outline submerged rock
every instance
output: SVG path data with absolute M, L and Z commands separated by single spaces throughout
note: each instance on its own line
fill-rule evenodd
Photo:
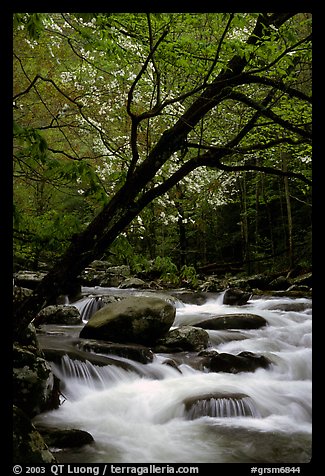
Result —
M 203 416 L 216 417 L 234 417 L 238 416 L 259 417 L 260 415 L 253 400 L 246 394 L 239 393 L 229 394 L 220 392 L 211 394 L 197 396 L 188 398 L 184 400 L 186 418 L 195 419 Z

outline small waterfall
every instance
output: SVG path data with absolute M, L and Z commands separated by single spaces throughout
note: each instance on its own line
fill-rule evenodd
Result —
M 260 415 L 252 399 L 248 395 L 242 394 L 210 396 L 188 399 L 184 402 L 185 406 L 186 416 L 190 419 L 195 419 L 204 416 L 227 418 L 232 417 L 240 417 L 245 416 L 257 418 L 261 416 Z
M 70 303 L 69 296 L 67 295 L 60 295 L 57 297 L 56 304 L 59 305 L 69 305 Z
M 312 426 L 312 318 L 310 301 L 284 298 L 254 298 L 244 306 L 223 305 L 223 294 L 214 295 L 202 304 L 176 304 L 176 318 L 173 325 L 191 325 L 217 315 L 247 312 L 260 315 L 270 323 L 261 329 L 208 331 L 210 338 L 208 351 L 237 355 L 242 352 L 252 352 L 269 358 L 273 364 L 268 369 L 260 368 L 253 372 L 230 373 L 201 370 L 189 365 L 195 356 L 191 353 L 157 353 L 152 362 L 144 363 L 108 353 L 109 348 L 101 350 L 101 343 L 93 349 L 85 339 L 81 347 L 77 334 L 81 327 L 51 326 L 48 335 L 38 334 L 54 373 L 61 381 L 64 400 L 58 409 L 37 415 L 36 420 L 48 427 L 63 428 L 79 428 L 87 431 L 94 437 L 96 444 L 57 452 L 56 457 L 61 464 L 81 460 L 88 463 L 180 463 L 281 463 L 310 463 Z M 96 302 L 96 297 L 105 301 L 115 297 L 114 289 L 100 288 L 83 289 L 83 298 L 74 305 L 84 311 L 83 320 L 103 304 Z M 130 290 L 116 290 L 119 297 Z
M 100 296 L 89 296 L 73 303 L 73 306 L 77 308 L 79 311 L 83 322 L 87 322 L 94 313 L 101 308 L 105 306 Z
M 138 378 L 137 373 L 125 368 L 115 365 L 95 365 L 87 360 L 83 361 L 71 359 L 68 355 L 63 355 L 60 363 L 51 362 L 51 366 L 54 374 L 60 379 L 65 388 L 72 397 L 74 397 L 74 390 L 78 387 L 82 386 L 86 389 L 104 389 L 115 383 Z

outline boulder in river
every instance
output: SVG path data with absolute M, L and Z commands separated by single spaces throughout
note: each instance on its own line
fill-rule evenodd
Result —
M 205 372 L 223 372 L 228 373 L 253 372 L 259 368 L 267 368 L 271 365 L 271 361 L 264 356 L 244 351 L 237 355 L 226 353 L 220 353 L 216 350 L 207 348 L 194 355 L 195 354 L 189 354 L 185 352 L 176 354 L 173 355 L 173 359 L 178 366 L 184 363 L 197 370 Z
M 259 368 L 268 368 L 271 363 L 265 356 L 261 355 L 257 355 L 253 353 L 244 351 L 236 355 L 225 353 L 220 353 L 214 352 L 210 357 L 206 355 L 205 356 L 206 359 L 205 364 L 208 369 L 213 372 L 225 372 L 230 373 L 249 372 L 253 372 Z
M 157 352 L 171 352 L 194 351 L 200 351 L 204 349 L 208 346 L 209 341 L 209 337 L 208 333 L 204 330 L 191 326 L 181 326 L 181 327 L 170 330 L 167 335 L 159 340 L 154 350 Z
M 77 325 L 81 323 L 81 317 L 80 313 L 78 309 L 72 305 L 65 305 L 61 304 L 59 305 L 51 305 L 46 307 L 41 310 L 35 318 L 33 323 L 37 326 L 43 324 L 56 324 L 73 325 Z
M 58 448 L 72 448 L 81 447 L 87 444 L 90 444 L 94 442 L 94 439 L 90 433 L 86 431 L 78 429 L 70 428 L 65 429 L 41 426 L 35 426 L 39 432 L 42 436 L 46 444 L 51 448 L 53 447 Z
M 200 322 L 193 324 L 197 327 L 204 329 L 214 330 L 235 329 L 257 329 L 264 326 L 268 324 L 267 320 L 261 316 L 253 314 L 245 313 L 239 313 L 235 314 L 226 314 L 210 318 Z
M 223 297 L 223 304 L 237 306 L 243 305 L 247 303 L 251 296 L 251 293 L 240 289 L 231 287 L 226 290 Z
M 94 340 L 80 339 L 80 341 L 76 344 L 78 348 L 84 351 L 89 352 L 93 352 L 103 354 L 110 354 L 115 355 L 132 360 L 145 364 L 153 362 L 154 355 L 151 349 L 145 346 L 137 344 L 124 344 L 101 341 Z
M 90 319 L 80 332 L 80 337 L 87 338 L 105 340 L 122 343 L 137 343 L 145 345 L 152 345 L 161 337 L 166 334 L 174 322 L 176 311 L 175 307 L 171 304 L 162 299 L 154 297 L 132 296 L 121 301 L 109 304 L 96 312 Z

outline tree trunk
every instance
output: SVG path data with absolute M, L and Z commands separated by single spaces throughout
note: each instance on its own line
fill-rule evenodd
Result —
M 260 236 L 259 238 L 260 231 L 259 227 L 260 215 L 260 175 L 261 174 L 257 173 L 255 179 L 256 180 L 255 185 L 255 249 L 257 253 L 257 255 L 259 255 L 260 243 Z M 260 268 L 258 260 L 255 265 L 254 273 L 260 273 Z M 259 165 L 259 161 L 256 157 L 256 165 L 258 166 Z
M 288 250 L 289 272 L 293 269 L 294 263 L 293 240 L 293 227 L 291 207 L 291 202 L 290 197 L 288 177 L 284 175 L 284 184 L 286 204 L 287 212 L 288 234 Z M 287 162 L 289 155 L 286 153 L 282 153 L 282 170 L 286 173 L 288 169 Z
M 272 219 L 270 209 L 270 207 L 265 187 L 265 177 L 266 176 L 262 175 L 262 184 L 261 182 L 262 190 L 262 194 L 265 204 L 269 231 L 271 246 L 271 252 L 272 256 L 275 256 L 275 246 L 273 232 Z
M 175 204 L 178 214 L 178 221 L 179 243 L 179 251 L 180 249 L 179 258 L 179 266 L 180 268 L 186 264 L 187 244 L 186 232 L 184 220 L 184 212 L 182 204 L 182 200 L 184 199 L 184 194 L 181 187 L 178 183 L 176 186 L 177 194 L 177 199 L 175 200 Z
M 240 200 L 241 206 L 241 229 L 243 244 L 243 261 L 248 263 L 248 272 L 251 273 L 251 259 L 250 255 L 249 232 L 248 214 L 247 205 L 246 182 L 246 175 L 244 174 L 243 178 L 239 178 L 239 183 L 241 194 Z

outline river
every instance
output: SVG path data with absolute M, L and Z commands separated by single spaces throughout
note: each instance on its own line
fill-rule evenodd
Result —
M 54 373 L 63 381 L 65 399 L 59 408 L 37 416 L 35 422 L 61 428 L 76 428 L 88 431 L 96 441 L 79 449 L 54 450 L 58 461 L 64 463 L 256 463 L 309 463 L 311 456 L 312 416 L 312 301 L 306 298 L 272 297 L 268 298 L 254 297 L 243 306 L 222 305 L 222 295 L 212 295 L 205 303 L 200 305 L 186 304 L 179 300 L 175 300 L 176 316 L 173 326 L 190 325 L 198 321 L 198 316 L 205 318 L 216 314 L 251 313 L 264 317 L 268 322 L 268 326 L 252 330 L 231 330 L 209 331 L 209 349 L 234 354 L 247 351 L 267 357 L 272 363 L 268 369 L 260 368 L 253 372 L 232 373 L 200 371 L 193 368 L 184 361 L 178 369 L 162 364 L 169 355 L 156 353 L 152 363 L 144 364 L 133 362 L 134 371 L 112 366 L 99 367 L 89 363 L 74 361 L 64 356 L 60 365 L 52 363 Z M 246 395 L 255 406 L 251 414 L 225 410 L 221 416 L 205 416 L 190 418 L 183 402 L 190 397 L 219 393 Z M 83 325 L 77 326 L 57 326 L 62 331 L 77 336 Z M 97 288 L 96 292 L 109 294 L 110 290 Z M 229 399 L 220 404 L 229 406 Z M 86 288 L 89 294 L 95 290 Z

